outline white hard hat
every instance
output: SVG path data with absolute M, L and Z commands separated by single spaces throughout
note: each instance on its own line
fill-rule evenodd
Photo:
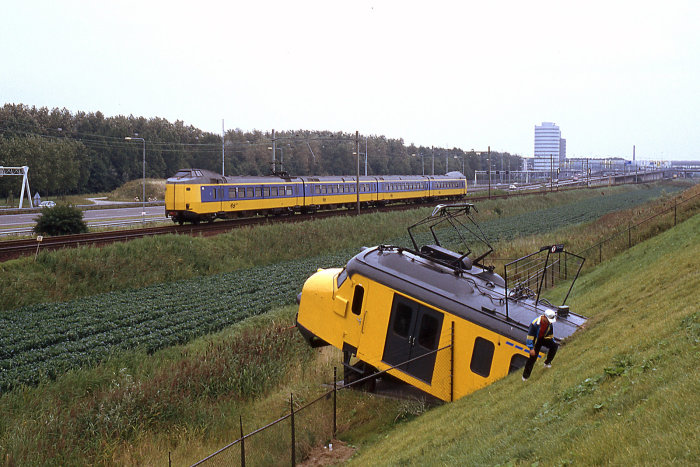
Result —
M 548 309 L 547 309 L 544 314 L 550 322 L 555 322 L 556 320 L 556 313 L 554 310 Z

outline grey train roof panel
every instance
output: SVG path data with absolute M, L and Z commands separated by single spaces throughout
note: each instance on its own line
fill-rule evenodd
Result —
M 506 317 L 505 290 L 500 284 L 503 279 L 491 272 L 475 266 L 470 270 L 457 274 L 454 269 L 441 265 L 407 250 L 394 247 L 379 247 L 364 250 L 348 262 L 347 269 L 349 275 L 360 274 L 390 288 L 515 340 L 524 343 L 531 320 L 543 313 L 546 307 L 540 303 L 536 309 L 533 299 L 508 300 L 508 317 Z M 572 335 L 587 319 L 571 312 L 566 317 L 558 316 L 554 328 L 554 336 L 557 341 Z

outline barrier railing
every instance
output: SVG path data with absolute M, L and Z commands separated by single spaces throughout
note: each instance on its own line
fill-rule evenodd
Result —
M 348 384 L 338 384 L 337 368 L 334 368 L 332 389 L 324 392 L 311 401 L 297 407 L 300 401 L 295 399 L 292 393 L 289 399 L 289 412 L 275 420 L 244 435 L 242 416 L 239 417 L 240 437 L 192 465 L 192 466 L 207 465 L 278 465 L 288 452 L 291 465 L 295 465 L 298 459 L 304 459 L 312 448 L 324 440 L 332 440 L 336 437 L 338 412 L 337 396 L 340 391 L 365 384 L 378 378 L 390 371 L 445 351 L 450 352 L 449 365 L 449 394 L 453 395 L 453 353 L 454 331 L 452 328 L 449 338 L 449 343 L 435 350 L 358 379 Z

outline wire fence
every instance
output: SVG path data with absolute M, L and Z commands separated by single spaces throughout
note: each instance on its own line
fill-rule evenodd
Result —
M 696 214 L 700 211 L 700 193 L 689 195 L 682 193 L 668 202 L 669 206 L 635 223 L 630 222 L 628 226 L 590 246 L 579 252 L 579 255 L 591 258 L 591 266 L 598 264 L 643 241 L 659 234 Z
M 240 437 L 213 453 L 197 462 L 192 466 L 256 466 L 279 465 L 281 460 L 286 458 L 293 465 L 307 457 L 312 449 L 336 437 L 338 422 L 338 394 L 347 389 L 354 388 L 386 386 L 386 380 L 393 380 L 386 374 L 391 370 L 407 368 L 424 360 L 435 359 L 442 365 L 442 369 L 436 367 L 435 373 L 441 375 L 436 383 L 451 396 L 453 384 L 453 350 L 454 331 L 452 330 L 447 344 L 435 350 L 407 360 L 381 371 L 374 372 L 351 383 L 345 384 L 337 379 L 337 369 L 334 368 L 332 387 L 309 402 L 304 403 L 290 394 L 288 410 L 286 414 L 262 427 L 244 435 L 243 422 L 240 418 Z M 444 375 L 446 368 L 450 368 L 447 375 Z
M 440 348 L 345 384 L 337 379 L 337 368 L 334 372 L 332 387 L 308 402 L 297 399 L 291 393 L 286 413 L 268 424 L 245 434 L 242 417 L 240 421 L 240 437 L 192 465 L 220 466 L 277 465 L 285 458 L 293 465 L 306 458 L 313 448 L 336 438 L 338 422 L 338 395 L 344 390 L 356 387 L 376 387 L 386 377 L 386 373 L 396 369 L 407 372 L 423 359 L 435 359 L 434 368 L 435 377 L 431 379 L 431 386 L 447 400 L 453 400 L 454 374 L 454 326 L 450 336 L 439 343 Z M 682 195 L 673 199 L 668 207 L 613 234 L 583 250 L 578 255 L 591 255 L 593 264 L 598 264 L 620 252 L 675 225 L 700 211 L 700 193 L 686 197 Z M 533 263 L 523 263 L 524 268 L 518 270 L 518 281 L 524 286 L 533 285 L 533 270 L 542 270 L 542 259 L 532 259 Z M 558 276 L 568 277 L 570 273 L 568 264 L 558 259 L 546 269 L 552 274 L 556 266 Z M 557 281 L 550 279 L 550 286 Z

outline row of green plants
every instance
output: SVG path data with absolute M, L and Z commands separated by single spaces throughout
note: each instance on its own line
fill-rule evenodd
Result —
M 20 384 L 35 384 L 48 378 L 53 378 L 69 369 L 96 363 L 121 350 L 142 349 L 148 352 L 188 341 L 196 337 L 217 331 L 251 316 L 262 314 L 272 307 L 291 304 L 307 278 L 319 267 L 340 267 L 358 251 L 352 248 L 325 255 L 249 268 L 211 276 L 154 285 L 144 288 L 113 292 L 65 302 L 36 304 L 16 309 L 0 316 L 0 390 L 6 391 Z M 585 216 L 598 216 L 633 203 L 635 198 L 624 192 L 608 196 L 605 204 L 593 199 L 538 211 L 528 216 L 513 216 L 512 220 L 495 218 L 482 224 L 487 233 L 497 234 L 509 226 L 512 232 L 542 233 L 551 230 L 551 225 L 542 219 L 555 218 L 558 224 L 576 224 Z M 659 194 L 659 188 L 637 192 L 636 202 L 640 203 Z M 404 236 L 385 242 L 408 246 L 408 239 Z

